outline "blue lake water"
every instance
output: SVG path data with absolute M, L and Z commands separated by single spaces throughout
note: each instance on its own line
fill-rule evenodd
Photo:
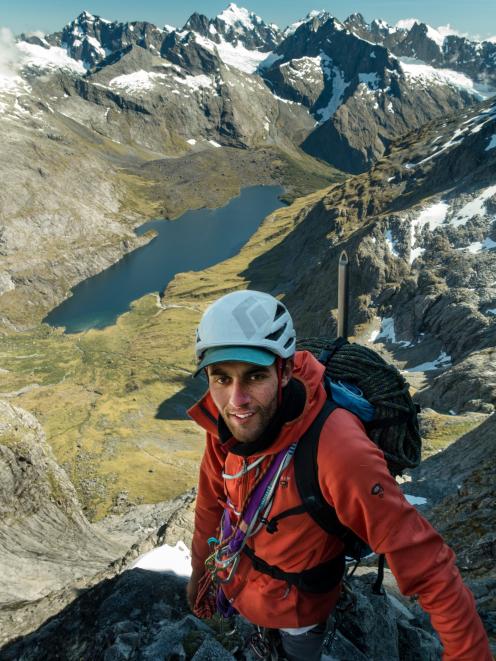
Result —
M 78 284 L 72 291 L 72 295 L 49 313 L 44 321 L 53 326 L 64 326 L 67 333 L 76 333 L 92 328 L 101 328 L 113 324 L 118 316 L 128 310 L 131 302 L 150 292 L 161 292 L 177 272 L 201 270 L 234 256 L 253 234 L 267 215 L 284 204 L 278 199 L 284 190 L 279 186 L 255 186 L 242 189 L 240 195 L 221 208 L 189 211 L 174 221 L 161 220 L 149 221 L 135 230 L 139 236 L 152 229 L 159 233 L 149 244 L 130 253 L 108 269 Z

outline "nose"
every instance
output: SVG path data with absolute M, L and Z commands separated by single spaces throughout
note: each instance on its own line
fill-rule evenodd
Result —
M 233 379 L 231 386 L 230 397 L 229 401 L 230 405 L 234 408 L 239 408 L 247 405 L 250 401 L 250 397 L 248 388 L 238 379 Z

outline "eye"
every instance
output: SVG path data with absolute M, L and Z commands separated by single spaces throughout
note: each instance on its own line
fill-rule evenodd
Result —
M 258 373 L 254 373 L 250 375 L 250 380 L 253 381 L 259 381 L 263 380 L 267 378 L 267 376 L 265 372 L 262 372 Z
M 216 384 L 223 385 L 227 384 L 229 381 L 229 377 L 221 375 L 218 375 L 214 377 L 214 381 Z

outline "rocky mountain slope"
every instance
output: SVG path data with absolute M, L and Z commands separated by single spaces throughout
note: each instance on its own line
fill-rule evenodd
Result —
M 278 95 L 308 107 L 318 124 L 302 145 L 305 150 L 349 172 L 362 172 L 368 169 L 373 161 L 383 154 L 392 140 L 438 115 L 463 108 L 479 99 L 469 80 L 463 81 L 448 72 L 441 73 L 417 63 L 402 62 L 384 47 L 377 46 L 347 29 L 345 25 L 323 11 L 300 24 L 274 51 L 275 58 L 271 66 L 262 65 L 264 78 Z
M 456 553 L 458 565 L 476 598 L 479 610 L 494 649 L 496 649 L 496 573 L 494 560 L 496 549 L 496 524 L 494 470 L 496 459 L 496 417 L 493 413 L 475 430 L 465 435 L 445 450 L 429 458 L 411 473 L 412 481 L 405 486 L 409 493 L 420 494 L 428 500 L 424 508 L 425 514 Z

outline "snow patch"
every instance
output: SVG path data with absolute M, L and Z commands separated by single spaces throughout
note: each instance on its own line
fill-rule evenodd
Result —
M 343 100 L 345 92 L 350 83 L 345 81 L 344 74 L 338 67 L 334 66 L 331 58 L 322 52 L 319 56 L 321 60 L 322 69 L 327 79 L 332 81 L 332 95 L 327 105 L 323 108 L 316 110 L 315 115 L 319 116 L 319 123 L 321 124 L 329 120 L 340 106 Z
M 412 343 L 405 341 L 397 341 L 395 336 L 394 319 L 392 318 L 383 318 L 381 321 L 381 328 L 379 334 L 375 336 L 375 339 L 384 341 L 399 345 L 403 347 L 410 347 Z
M 427 24 L 427 36 L 430 40 L 434 41 L 441 51 L 445 38 L 446 35 L 441 34 L 439 31 Z
M 255 73 L 261 63 L 268 58 L 271 53 L 265 53 L 255 50 L 249 50 L 239 43 L 235 46 L 222 39 L 220 43 L 215 45 L 220 58 L 224 63 L 246 73 Z
M 387 230 L 386 233 L 385 237 L 387 245 L 388 245 L 391 252 L 394 256 L 398 257 L 400 256 L 397 249 L 395 242 L 393 238 L 391 230 Z
M 194 145 L 196 145 L 196 139 L 191 138 L 186 140 L 187 143 L 193 146 Z
M 373 331 L 372 332 L 369 338 L 369 341 L 373 343 L 376 340 L 380 333 L 380 331 L 381 330 L 377 329 Z
M 423 254 L 424 249 L 418 245 L 414 247 L 418 243 L 417 238 L 423 228 L 428 224 L 430 232 L 443 224 L 446 218 L 447 213 L 449 209 L 449 205 L 445 202 L 441 201 L 423 209 L 411 222 L 410 227 L 410 244 L 411 248 L 410 252 L 409 263 L 412 265 L 416 258 Z
M 217 148 L 221 148 L 221 145 L 215 141 L 213 140 L 208 140 L 208 141 L 213 147 Z
M 491 138 L 489 144 L 486 146 L 485 151 L 489 151 L 495 148 L 496 148 L 496 133 L 491 136 Z M 474 132 L 475 132 L 475 130 L 471 131 Z
M 440 85 L 438 84 L 448 85 L 467 92 L 477 97 L 481 100 L 486 97 L 481 89 L 475 85 L 474 81 L 467 76 L 459 72 L 448 69 L 438 69 L 419 61 L 415 61 L 410 58 L 400 58 L 400 66 L 406 78 L 413 82 L 426 85 Z
M 422 22 L 418 19 L 414 18 L 409 18 L 411 19 L 403 19 L 398 21 L 394 26 L 398 29 L 411 30 L 415 23 L 419 24 Z
M 476 242 L 472 243 L 467 246 L 459 249 L 461 250 L 465 250 L 471 253 L 475 254 L 480 252 L 483 250 L 490 250 L 496 248 L 496 243 L 491 239 L 487 237 L 484 241 L 480 242 Z
M 187 577 L 191 576 L 192 571 L 191 564 L 191 554 L 183 541 L 178 541 L 175 547 L 166 544 L 156 548 L 148 552 L 139 558 L 132 566 L 132 568 L 139 568 L 151 571 L 162 572 L 172 572 L 177 575 Z
M 452 366 L 452 361 L 450 356 L 449 356 L 443 351 L 435 360 L 423 363 L 416 366 L 410 368 L 406 368 L 406 372 L 423 372 L 435 370 L 442 368 Z
M 378 90 L 380 82 L 378 73 L 359 73 L 359 83 L 365 83 L 369 89 L 374 90 Z
M 485 207 L 485 201 L 491 197 L 496 193 L 496 184 L 487 188 L 474 199 L 463 207 L 449 223 L 455 227 L 458 227 L 464 225 L 472 218 L 476 216 L 483 216 L 486 214 Z
M 108 84 L 111 88 L 123 89 L 131 93 L 138 92 L 148 91 L 154 88 L 156 82 L 169 78 L 166 74 L 155 73 L 142 70 L 139 70 L 130 74 L 124 74 L 111 79 Z
M 95 50 L 100 56 L 104 57 L 106 56 L 106 52 L 99 41 L 96 38 L 86 35 L 86 39 L 87 41 Z
M 422 505 L 427 503 L 427 499 L 423 497 L 415 496 L 408 494 L 404 494 L 405 498 L 410 504 L 415 505 Z
M 195 76 L 191 75 L 186 75 L 183 77 L 174 76 L 173 79 L 177 82 L 190 88 L 195 91 L 205 88 L 213 87 L 213 83 L 212 79 L 208 75 L 200 74 Z

